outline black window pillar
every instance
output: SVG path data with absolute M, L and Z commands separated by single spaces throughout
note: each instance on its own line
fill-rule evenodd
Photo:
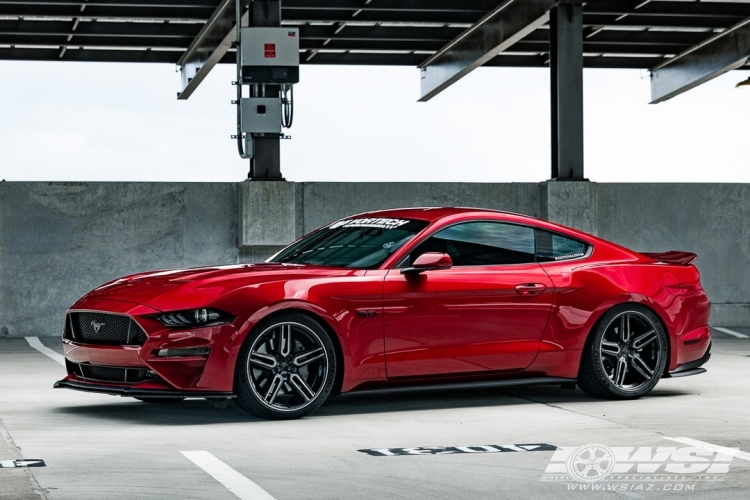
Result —
M 253 134 L 254 151 L 250 163 L 249 179 L 258 180 L 284 180 L 281 174 L 280 165 L 280 137 L 276 135 L 259 135 Z M 249 17 L 249 26 L 262 27 L 279 27 L 281 19 L 281 2 L 277 0 L 255 0 L 250 2 Z M 279 85 L 265 85 L 265 97 L 272 97 L 279 96 L 280 90 Z M 251 97 L 258 97 L 253 95 L 253 89 L 251 85 L 250 90 Z
M 551 85 L 551 179 L 556 180 L 584 180 L 583 157 L 583 83 L 582 79 L 583 61 L 582 5 L 574 3 L 562 3 L 550 11 L 550 63 Z

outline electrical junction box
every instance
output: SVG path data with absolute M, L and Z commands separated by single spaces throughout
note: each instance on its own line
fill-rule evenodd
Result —
M 280 97 L 270 98 L 253 97 L 249 98 L 242 98 L 240 102 L 241 110 L 241 114 L 242 132 L 253 134 L 265 133 L 274 134 L 281 134 L 282 124 L 282 106 Z
M 287 27 L 270 28 L 266 27 L 247 27 L 241 29 L 241 52 L 242 84 L 265 83 L 299 83 L 299 29 Z

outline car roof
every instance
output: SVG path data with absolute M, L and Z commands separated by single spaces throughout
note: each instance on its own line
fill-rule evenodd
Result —
M 381 210 L 362 213 L 351 216 L 352 217 L 370 217 L 401 218 L 423 220 L 433 222 L 450 216 L 462 214 L 501 214 L 513 217 L 517 217 L 528 220 L 536 218 L 520 214 L 491 209 L 464 207 L 413 207 L 409 208 L 400 208 Z
M 368 217 L 399 218 L 422 220 L 427 221 L 431 224 L 446 219 L 456 220 L 468 218 L 474 216 L 480 218 L 484 216 L 488 216 L 494 219 L 499 215 L 503 221 L 513 223 L 530 225 L 557 232 L 584 240 L 592 244 L 596 242 L 618 247 L 631 255 L 633 251 L 597 237 L 593 235 L 571 227 L 555 223 L 531 216 L 512 212 L 490 209 L 466 207 L 413 207 L 382 210 L 363 213 L 351 216 L 346 218 L 358 217 Z
M 413 207 L 373 211 L 350 216 L 346 218 L 372 217 L 413 219 L 426 221 L 431 225 L 447 219 L 449 222 L 467 220 L 473 217 L 481 218 L 484 216 L 508 222 L 533 226 L 548 230 L 585 241 L 596 246 L 609 249 L 612 258 L 636 258 L 640 260 L 649 259 L 634 251 L 580 230 L 551 222 L 531 216 L 499 210 L 465 207 Z M 398 251 L 394 256 L 400 255 Z M 389 260 L 384 264 L 390 264 Z

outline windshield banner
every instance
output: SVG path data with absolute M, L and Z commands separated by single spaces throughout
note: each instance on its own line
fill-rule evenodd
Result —
M 408 220 L 384 218 L 359 218 L 357 219 L 351 219 L 338 221 L 329 226 L 330 229 L 345 227 L 364 227 L 369 228 L 392 229 L 396 228 L 408 223 Z

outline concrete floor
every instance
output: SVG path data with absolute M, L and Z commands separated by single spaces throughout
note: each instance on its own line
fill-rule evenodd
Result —
M 729 473 L 716 475 L 721 481 L 699 481 L 692 475 L 659 481 L 601 482 L 620 491 L 573 491 L 586 483 L 541 481 L 554 452 L 464 453 L 411 456 L 374 456 L 358 451 L 362 449 L 547 443 L 562 448 L 598 443 L 613 447 L 686 447 L 665 438 L 679 436 L 750 452 L 750 338 L 740 339 L 715 331 L 713 356 L 704 375 L 661 381 L 648 398 L 622 402 L 594 400 L 578 390 L 543 387 L 386 396 L 357 396 L 320 408 L 314 415 L 297 421 L 273 422 L 252 418 L 230 403 L 227 409 L 216 409 L 209 401 L 193 400 L 173 405 L 153 405 L 117 397 L 51 389 L 54 381 L 65 376 L 61 365 L 29 346 L 25 339 L 0 338 L 0 431 L 0 460 L 20 458 L 45 460 L 46 467 L 0 470 L 0 499 L 38 498 L 33 481 L 43 488 L 42 496 L 51 500 L 185 498 L 237 499 L 236 495 L 185 457 L 181 451 L 207 451 L 278 499 L 407 498 L 411 499 L 590 498 L 594 497 L 747 499 L 750 494 L 750 455 L 735 456 L 729 464 Z M 45 345 L 62 353 L 57 339 L 42 339 Z M 749 335 L 750 329 L 732 329 Z

